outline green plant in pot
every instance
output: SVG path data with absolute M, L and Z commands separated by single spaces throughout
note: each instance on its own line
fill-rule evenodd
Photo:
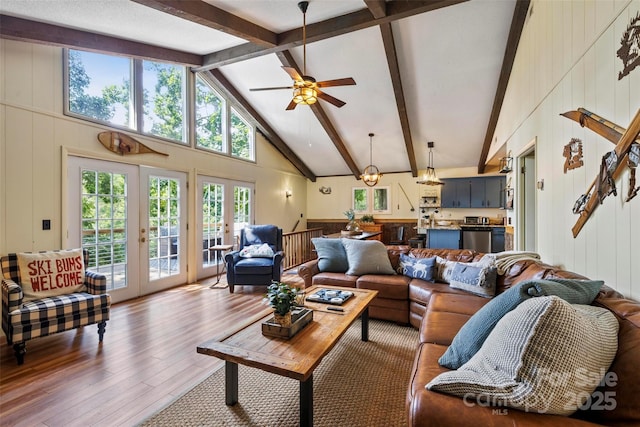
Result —
M 374 223 L 374 219 L 373 215 L 366 214 L 361 217 L 361 222 L 364 223 Z
M 357 234 L 361 231 L 360 228 L 359 224 L 355 219 L 355 213 L 353 209 L 350 209 L 346 211 L 345 210 L 344 214 L 347 218 L 349 222 L 347 224 L 345 228 L 345 232 L 346 231 L 350 234 Z
M 268 287 L 267 294 L 265 298 L 268 303 L 274 310 L 274 318 L 277 323 L 284 327 L 291 327 L 291 312 L 294 307 L 298 305 L 299 289 L 289 286 L 288 284 L 274 281 Z

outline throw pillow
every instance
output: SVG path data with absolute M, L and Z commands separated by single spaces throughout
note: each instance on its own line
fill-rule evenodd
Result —
M 466 402 L 484 402 L 515 408 L 525 411 L 561 415 L 570 415 L 588 399 L 604 376 L 617 352 L 618 324 L 616 317 L 607 309 L 585 305 L 572 305 L 557 296 L 548 296 L 525 301 L 501 319 L 476 355 L 456 371 L 451 371 L 440 374 L 429 383 L 425 388 L 464 397 Z
M 396 274 L 391 265 L 385 245 L 381 242 L 376 240 L 362 240 L 343 238 L 341 240 L 346 251 L 349 267 L 345 274 L 352 275 L 377 274 L 386 274 L 391 275 Z
M 400 254 L 400 269 L 399 273 L 412 278 L 416 278 L 428 281 L 433 281 L 435 262 L 435 257 L 427 258 L 418 258 L 403 254 Z
M 340 239 L 330 238 L 311 238 L 312 242 L 316 250 L 318 261 L 318 267 L 320 272 L 335 272 L 342 273 L 346 272 L 349 266 L 345 249 Z
M 520 283 L 495 297 L 473 315 L 458 332 L 449 347 L 439 360 L 440 365 L 453 369 L 457 369 L 470 359 L 480 348 L 491 331 L 501 318 L 516 307 L 522 302 L 533 297 L 548 295 L 556 295 L 573 304 L 589 304 L 593 301 L 604 282 L 600 281 L 565 279 L 556 278 L 548 280 L 531 280 Z
M 84 262 L 82 249 L 52 251 L 37 253 L 17 253 L 17 259 L 20 279 L 25 301 L 50 297 L 77 292 L 87 291 L 84 283 L 85 273 Z
M 450 283 L 451 275 L 456 264 L 456 261 L 447 260 L 447 259 L 436 256 L 435 280 L 446 283 Z
M 266 243 L 262 243 L 264 244 L 259 244 L 246 246 L 242 248 L 239 254 L 240 257 L 249 258 L 253 257 L 258 258 L 271 258 L 274 256 L 274 252 L 270 245 Z
M 495 297 L 496 289 L 497 268 L 493 267 L 478 266 L 477 263 L 456 263 L 452 273 L 449 285 L 452 288 L 459 289 L 484 297 Z

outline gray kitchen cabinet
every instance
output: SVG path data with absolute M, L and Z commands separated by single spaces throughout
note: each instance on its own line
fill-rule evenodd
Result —
M 504 190 L 506 183 L 506 178 L 503 176 L 491 176 L 489 177 L 455 178 L 443 179 L 444 185 L 441 191 L 441 206 L 444 208 L 500 208 L 504 206 Z

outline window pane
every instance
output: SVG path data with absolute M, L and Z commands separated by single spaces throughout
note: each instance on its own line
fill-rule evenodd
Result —
M 186 109 L 186 78 L 185 67 L 168 64 L 147 61 L 143 61 L 143 85 L 144 111 L 143 128 L 144 132 L 176 141 L 186 141 L 185 113 Z
M 231 109 L 231 154 L 234 156 L 250 160 L 254 160 L 253 135 L 253 128 L 233 109 Z
M 68 93 L 69 103 L 68 108 L 70 112 L 98 120 L 125 127 L 134 128 L 131 88 L 131 60 L 126 58 L 74 50 L 68 50 L 68 66 L 69 82 Z
M 367 188 L 353 188 L 353 210 L 356 212 L 367 212 L 368 208 L 368 193 Z
M 373 211 L 377 213 L 391 213 L 390 204 L 390 187 L 377 187 L 372 189 L 373 191 Z
M 196 77 L 196 109 L 195 113 L 196 117 L 196 145 L 199 147 L 213 150 L 221 152 L 227 152 L 223 143 L 223 128 L 225 104 L 223 98 L 216 92 L 199 76 Z

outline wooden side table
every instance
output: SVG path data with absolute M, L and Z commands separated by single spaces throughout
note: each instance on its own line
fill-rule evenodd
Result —
M 383 224 L 364 224 L 360 223 L 360 229 L 364 232 L 379 233 L 377 236 L 372 238 L 372 240 L 377 240 L 381 241 L 383 240 L 384 226 Z
M 226 267 L 223 259 L 223 270 L 224 271 L 220 272 L 220 260 L 226 252 L 233 249 L 233 245 L 216 245 L 209 247 L 210 251 L 215 253 L 216 265 L 216 270 L 217 278 L 215 283 L 211 287 L 217 285 L 220 281 L 220 274 L 224 273 Z

